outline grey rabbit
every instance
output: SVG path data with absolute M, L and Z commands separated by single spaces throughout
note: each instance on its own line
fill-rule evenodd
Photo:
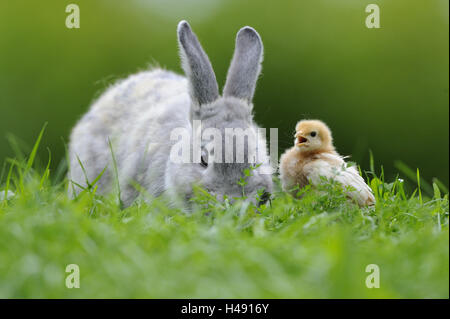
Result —
M 70 196 L 74 197 L 97 178 L 98 192 L 105 194 L 119 188 L 122 203 L 126 206 L 130 206 L 143 190 L 153 197 L 166 194 L 173 203 L 186 203 L 193 195 L 193 184 L 199 184 L 220 200 L 242 196 L 243 191 L 248 198 L 256 203 L 256 195 L 263 190 L 265 195 L 273 190 L 271 173 L 264 173 L 261 169 L 269 167 L 266 141 L 265 137 L 256 133 L 259 129 L 253 120 L 252 112 L 253 106 L 252 101 L 263 58 L 263 46 L 259 35 L 252 27 L 244 27 L 237 33 L 235 50 L 228 73 L 222 96 L 219 95 L 218 85 L 210 61 L 188 23 L 181 20 L 177 29 L 180 54 L 185 77 L 159 68 L 138 73 L 118 82 L 105 91 L 93 104 L 88 112 L 81 118 L 72 131 L 69 146 L 70 165 L 68 175 Z M 246 161 L 242 162 L 233 157 L 233 161 L 227 161 L 208 147 L 208 139 L 201 140 L 200 159 L 193 160 L 194 147 L 189 149 L 188 162 L 178 162 L 171 159 L 172 148 L 179 141 L 172 138 L 171 133 L 180 128 L 192 133 L 194 121 L 201 121 L 201 133 L 212 127 L 224 134 L 227 127 L 246 129 L 248 142 L 244 149 Z M 258 157 L 255 163 L 250 163 L 250 143 L 258 148 Z M 245 177 L 243 171 L 251 167 L 252 175 Z M 247 178 L 245 186 L 237 184 L 241 177 Z M 226 145 L 226 138 L 221 136 L 219 144 Z M 191 133 L 190 147 L 195 142 Z M 234 151 L 237 145 L 233 142 Z

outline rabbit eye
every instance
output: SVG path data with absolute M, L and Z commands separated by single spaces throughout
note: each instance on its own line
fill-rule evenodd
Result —
M 201 164 L 200 162 L 201 166 L 202 166 L 206 168 L 208 166 L 208 162 L 206 161 L 204 156 L 201 156 Z
M 208 167 L 209 157 L 209 153 L 207 149 L 206 148 L 202 148 L 201 156 L 201 160 L 200 165 L 205 168 Z
M 311 137 L 315 137 L 317 134 L 318 133 L 314 131 L 310 133 L 310 135 Z

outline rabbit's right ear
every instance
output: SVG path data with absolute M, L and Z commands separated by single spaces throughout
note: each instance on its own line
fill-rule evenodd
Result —
M 196 36 L 192 31 L 187 21 L 182 20 L 178 25 L 177 33 L 180 50 L 180 54 L 182 63 L 182 67 L 188 79 L 191 98 L 193 102 L 199 105 L 210 103 L 216 100 L 219 96 L 218 86 L 214 72 L 208 57 L 202 48 Z
M 231 96 L 243 99 L 250 103 L 251 103 L 254 93 L 258 76 L 259 76 L 261 69 L 261 65 L 263 58 L 263 45 L 259 34 L 252 28 L 247 26 L 243 28 L 237 33 L 235 50 L 230 67 L 229 68 L 223 94 L 225 96 Z

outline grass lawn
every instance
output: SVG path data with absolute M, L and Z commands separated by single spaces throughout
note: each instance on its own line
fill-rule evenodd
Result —
M 0 189 L 13 191 L 8 198 L 0 199 L 0 298 L 284 298 L 449 298 L 449 268 L 448 191 L 438 183 L 418 185 L 416 191 L 405 191 L 405 182 L 397 179 L 391 184 L 369 173 L 370 182 L 377 199 L 376 207 L 362 209 L 347 200 L 339 186 L 329 182 L 318 190 L 306 189 L 300 201 L 280 191 L 274 193 L 271 203 L 258 209 L 239 200 L 233 205 L 217 202 L 198 188 L 192 212 L 169 208 L 162 199 L 147 203 L 141 200 L 129 208 L 121 209 L 116 196 L 102 197 L 95 194 L 95 185 L 73 201 L 67 197 L 63 170 L 50 173 L 49 169 L 34 169 L 37 144 L 28 158 L 6 162 L 0 182 Z M 68 264 L 78 264 L 80 271 L 80 288 L 68 289 L 65 284 Z M 379 265 L 380 288 L 366 288 L 366 267 L 371 264 Z

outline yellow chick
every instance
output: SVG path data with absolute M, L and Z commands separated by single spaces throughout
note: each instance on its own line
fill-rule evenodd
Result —
M 290 191 L 298 185 L 302 189 L 306 184 L 317 185 L 321 182 L 321 177 L 335 180 L 344 186 L 351 186 L 353 190 L 348 192 L 348 196 L 356 201 L 360 206 L 373 205 L 375 201 L 372 191 L 361 176 L 355 166 L 349 166 L 345 163 L 344 158 L 335 151 L 333 144 L 331 132 L 327 125 L 321 121 L 317 120 L 303 120 L 297 123 L 294 146 L 286 151 L 280 158 L 280 175 L 282 186 L 285 191 Z

